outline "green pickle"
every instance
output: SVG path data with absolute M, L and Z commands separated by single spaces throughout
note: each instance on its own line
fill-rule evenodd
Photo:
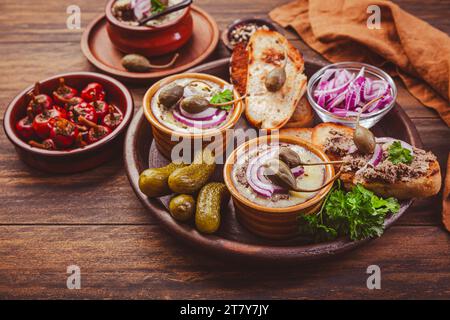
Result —
M 170 200 L 169 205 L 169 211 L 172 217 L 176 220 L 184 222 L 190 220 L 194 216 L 195 206 L 195 202 L 194 198 L 190 195 L 181 194 L 174 197 Z
M 195 216 L 195 223 L 198 230 L 203 233 L 211 234 L 217 231 L 220 226 L 221 220 L 221 208 L 229 199 L 229 192 L 224 183 L 213 182 L 207 184 L 200 190 L 197 201 Z
M 169 187 L 168 183 L 168 179 L 171 174 L 176 170 L 185 167 L 186 165 L 182 163 L 171 163 L 165 167 L 159 168 L 153 168 L 147 169 L 140 174 L 139 181 L 139 187 L 141 191 L 149 197 L 159 197 L 171 194 L 172 192 Z
M 215 159 L 211 151 L 206 148 L 202 152 L 197 154 L 192 164 L 182 168 L 177 169 L 170 174 L 168 181 L 169 188 L 176 193 L 185 194 L 194 194 L 206 184 L 214 172 L 216 164 L 215 163 Z

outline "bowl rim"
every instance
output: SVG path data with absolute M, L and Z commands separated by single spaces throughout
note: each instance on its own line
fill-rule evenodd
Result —
M 271 141 L 272 137 L 276 136 L 279 142 L 284 142 L 298 145 L 307 149 L 324 161 L 330 161 L 326 154 L 318 147 L 304 140 L 297 137 L 282 135 L 275 135 L 261 136 L 250 140 L 236 148 L 233 151 L 228 157 L 224 165 L 223 172 L 224 181 L 234 200 L 238 201 L 247 207 L 258 210 L 259 214 L 270 214 L 274 213 L 283 214 L 289 214 L 313 206 L 323 199 L 329 192 L 333 186 L 333 183 L 324 188 L 311 198 L 304 202 L 293 206 L 272 208 L 256 204 L 246 198 L 240 193 L 239 193 L 232 180 L 231 175 L 234 163 L 230 163 L 236 158 L 238 152 L 252 145 L 260 146 L 260 140 L 265 139 L 267 144 Z M 325 165 L 327 177 L 333 177 L 335 173 L 334 166 L 329 164 Z
M 83 154 L 97 149 L 102 147 L 106 144 L 114 139 L 126 129 L 132 118 L 134 111 L 134 104 L 132 96 L 129 90 L 119 81 L 109 76 L 93 72 L 70 72 L 68 73 L 63 73 L 52 76 L 39 81 L 41 83 L 43 83 L 56 80 L 62 77 L 67 78 L 75 76 L 82 76 L 91 77 L 93 82 L 97 79 L 101 79 L 110 83 L 117 87 L 125 98 L 127 107 L 126 111 L 123 115 L 123 120 L 116 129 L 106 137 L 92 144 L 82 148 L 78 148 L 70 150 L 46 150 L 32 147 L 21 139 L 15 132 L 15 128 L 11 126 L 10 121 L 14 107 L 20 99 L 32 89 L 34 85 L 29 86 L 14 97 L 8 105 L 4 114 L 3 125 L 6 134 L 9 140 L 17 147 L 32 153 L 35 154 L 53 157 L 58 157 Z
M 177 24 L 188 15 L 190 15 L 191 5 L 184 9 L 184 13 L 175 19 L 164 24 L 159 26 L 134 26 L 128 25 L 122 22 L 115 17 L 112 13 L 112 5 L 118 0 L 109 0 L 105 7 L 105 12 L 107 20 L 112 24 L 117 27 L 125 29 L 130 31 L 147 32 L 153 32 L 166 29 L 173 26 Z
M 314 109 L 319 109 L 315 112 L 322 112 L 328 116 L 340 121 L 344 123 L 354 123 L 355 117 L 349 116 L 351 117 L 338 116 L 327 110 L 318 105 L 312 94 L 313 85 L 316 81 L 319 75 L 323 74 L 324 71 L 330 68 L 344 66 L 349 64 L 353 64 L 372 69 L 381 74 L 384 79 L 388 82 L 391 87 L 391 90 L 393 94 L 393 99 L 391 103 L 386 107 L 382 109 L 372 113 L 368 115 L 361 115 L 361 121 L 373 118 L 377 116 L 382 115 L 388 112 L 395 106 L 397 98 L 398 92 L 397 87 L 392 77 L 386 72 L 380 68 L 366 63 L 355 61 L 341 61 L 343 62 L 332 63 L 324 66 L 313 74 L 308 81 L 307 89 L 306 91 L 308 100 Z
M 243 111 L 243 100 L 239 101 L 234 104 L 233 113 L 229 120 L 223 126 L 202 132 L 198 133 L 182 132 L 171 129 L 162 124 L 153 114 L 151 102 L 156 92 L 163 86 L 174 80 L 182 78 L 194 78 L 211 81 L 223 85 L 231 85 L 230 83 L 218 77 L 212 75 L 201 73 L 181 73 L 166 77 L 153 84 L 146 92 L 143 98 L 142 108 L 143 108 L 145 117 L 150 124 L 166 134 L 184 138 L 193 138 L 193 139 L 209 137 L 219 135 L 224 131 L 233 127 L 238 122 Z M 236 99 L 241 97 L 235 88 L 233 88 L 234 96 Z

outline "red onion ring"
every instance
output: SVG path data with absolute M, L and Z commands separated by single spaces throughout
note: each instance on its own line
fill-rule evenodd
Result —
M 382 159 L 383 151 L 383 150 L 379 144 L 376 144 L 373 154 L 371 158 L 368 162 L 368 164 L 373 165 L 371 166 L 376 167 Z
M 190 127 L 205 129 L 217 126 L 223 122 L 227 117 L 227 112 L 223 110 L 222 110 L 215 116 L 210 120 L 204 121 L 188 119 L 179 113 L 178 110 L 173 110 L 173 115 L 176 120 Z
M 220 113 L 220 110 L 216 108 L 211 107 L 204 110 L 204 111 L 194 114 L 190 113 L 186 111 L 182 108 L 178 106 L 177 110 L 180 114 L 189 119 L 192 120 L 202 121 L 211 120 L 212 118 Z

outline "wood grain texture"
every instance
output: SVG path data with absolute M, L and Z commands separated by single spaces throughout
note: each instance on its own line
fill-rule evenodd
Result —
M 19 161 L 12 146 L 4 134 L 0 134 L 0 254 L 0 298 L 285 298 L 450 298 L 450 257 L 450 236 L 443 230 L 440 220 L 441 196 L 419 201 L 381 238 L 365 247 L 334 260 L 302 267 L 285 269 L 275 273 L 269 268 L 235 265 L 196 253 L 167 234 L 141 205 L 130 188 L 119 156 L 102 166 L 89 172 L 66 176 L 52 176 L 32 170 Z M 2 0 L 0 6 L 0 49 L 0 120 L 8 102 L 24 88 L 37 80 L 66 71 L 95 71 L 81 53 L 80 40 L 83 28 L 102 11 L 105 1 L 33 0 L 20 1 Z M 432 110 L 425 108 L 403 88 L 399 85 L 399 101 L 418 129 L 425 147 L 436 153 L 443 169 L 448 155 L 450 131 Z M 217 20 L 220 30 L 235 19 L 251 16 L 266 17 L 269 10 L 289 0 L 195 0 L 196 4 L 205 9 Z M 439 1 L 402 0 L 397 2 L 406 10 L 445 32 L 450 34 L 450 21 L 448 17 L 449 0 Z M 66 290 L 66 266 L 78 263 L 82 272 L 82 291 Z M 382 270 L 382 290 L 366 290 L 366 270 L 369 264 L 378 264 Z M 79 5 L 82 12 L 82 30 L 66 30 L 66 7 L 73 4 Z M 286 36 L 310 59 L 323 60 L 289 30 Z M 148 86 L 129 85 L 138 108 Z M 229 55 L 225 47 L 220 43 L 210 60 Z M 45 9 L 45 19 L 36 18 Z

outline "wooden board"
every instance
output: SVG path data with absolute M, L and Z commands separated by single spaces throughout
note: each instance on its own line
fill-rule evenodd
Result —
M 124 54 L 114 47 L 108 36 L 106 28 L 107 22 L 105 15 L 101 15 L 97 18 L 88 26 L 83 35 L 81 42 L 81 47 L 84 54 L 89 61 L 97 68 L 124 81 L 140 82 L 151 79 L 155 79 L 181 72 L 194 66 L 205 60 L 213 51 L 217 45 L 219 37 L 219 31 L 216 23 L 212 17 L 203 10 L 196 6 L 192 6 L 192 14 L 194 26 L 192 38 L 178 52 L 180 55 L 176 62 L 172 67 L 164 69 L 155 69 L 149 72 L 141 73 L 128 72 L 121 64 L 121 60 Z M 172 54 L 161 57 L 156 57 L 151 59 L 151 63 L 158 65 L 168 63 L 174 55 Z
M 139 173 L 149 167 L 162 167 L 169 163 L 157 149 L 152 140 L 151 127 L 140 110 L 136 115 L 127 133 L 124 150 L 125 164 L 130 182 L 138 197 L 144 205 L 162 224 L 167 230 L 184 241 L 201 248 L 213 254 L 243 259 L 277 263 L 294 263 L 325 258 L 348 251 L 370 240 L 352 241 L 345 238 L 341 238 L 334 241 L 316 244 L 312 244 L 301 237 L 287 241 L 271 241 L 263 239 L 252 234 L 241 225 L 236 219 L 234 207 L 231 200 L 223 215 L 221 229 L 214 235 L 201 235 L 192 224 L 182 224 L 172 219 L 167 209 L 170 196 L 157 199 L 148 199 L 138 188 Z M 379 123 L 373 130 L 376 135 L 381 137 L 386 136 L 398 138 L 420 148 L 422 144 L 416 129 L 398 104 Z M 224 79 L 229 80 L 229 59 L 225 58 L 195 68 L 189 71 L 207 73 L 218 76 Z M 412 204 L 412 200 L 401 202 L 401 209 L 397 214 L 388 218 L 385 223 L 386 228 L 390 227 L 407 209 Z M 324 65 L 305 61 L 305 73 L 309 78 Z M 214 180 L 223 181 L 222 172 L 222 166 L 218 166 Z M 243 120 L 243 127 L 250 127 Z

